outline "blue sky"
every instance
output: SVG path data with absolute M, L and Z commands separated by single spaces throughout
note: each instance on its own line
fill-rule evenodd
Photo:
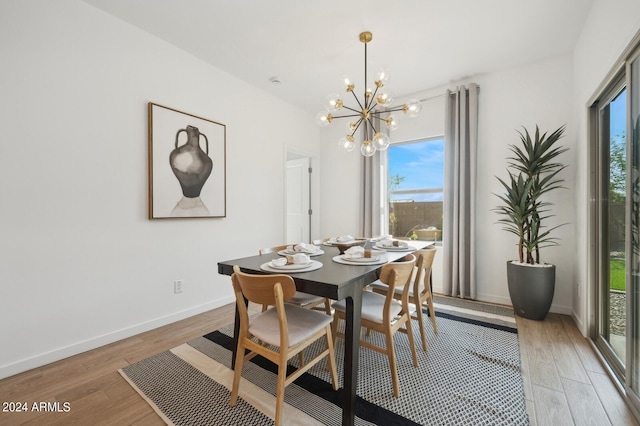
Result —
M 618 136 L 626 134 L 626 104 L 627 92 L 625 89 L 619 96 L 610 103 L 610 134 L 613 138 L 618 139 Z
M 444 143 L 443 139 L 426 140 L 408 144 L 394 145 L 389 146 L 388 158 L 389 176 L 398 175 L 406 178 L 397 189 L 443 188 Z M 437 194 L 416 194 L 396 196 L 392 199 L 412 199 L 416 201 L 442 201 L 442 193 Z

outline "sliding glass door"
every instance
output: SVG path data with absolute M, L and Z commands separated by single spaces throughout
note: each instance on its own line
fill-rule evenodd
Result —
M 626 327 L 627 323 L 626 266 L 626 191 L 627 149 L 626 124 L 627 96 L 626 81 L 623 74 L 614 83 L 594 108 L 594 118 L 597 122 L 598 148 L 598 224 L 597 263 L 598 267 L 597 282 L 597 331 L 596 342 L 619 378 L 624 377 L 626 365 Z
M 592 229 L 595 300 L 591 336 L 610 368 L 624 388 L 627 399 L 636 412 L 640 414 L 640 47 L 630 54 L 616 76 L 591 107 L 590 114 L 590 124 L 592 139 L 592 167 L 594 179 L 591 190 L 594 202 Z
M 630 330 L 629 354 L 630 358 L 628 380 L 630 387 L 628 394 L 634 406 L 640 411 L 640 266 L 640 114 L 640 50 L 638 50 L 628 63 L 627 70 L 630 91 L 629 102 L 629 123 L 628 127 L 629 135 L 628 153 L 630 166 L 627 174 L 628 186 L 628 225 L 627 258 L 629 263 L 627 269 L 628 290 L 627 294 L 630 299 L 631 312 L 629 316 Z

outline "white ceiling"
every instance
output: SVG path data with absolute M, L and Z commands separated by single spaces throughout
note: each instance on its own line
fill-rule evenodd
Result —
M 368 44 L 369 82 L 376 71 L 384 67 L 392 76 L 386 87 L 397 97 L 440 86 L 472 76 L 521 65 L 572 52 L 593 0 L 322 0 L 84 0 L 89 3 L 150 33 L 255 86 L 265 90 L 314 114 L 321 110 L 326 95 L 342 91 L 341 75 L 350 75 L 362 88 L 364 76 L 364 46 L 358 39 L 359 33 L 366 30 L 373 32 L 373 40 Z M 281 80 L 278 86 L 270 82 L 272 76 Z

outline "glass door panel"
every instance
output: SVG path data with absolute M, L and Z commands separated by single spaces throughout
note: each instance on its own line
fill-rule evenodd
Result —
M 628 150 L 630 157 L 630 169 L 628 174 L 629 188 L 629 197 L 628 204 L 630 227 L 627 247 L 629 263 L 627 270 L 627 277 L 630 289 L 627 293 L 631 300 L 631 311 L 628 316 L 631 329 L 629 335 L 631 339 L 631 362 L 629 367 L 631 372 L 631 389 L 636 398 L 633 404 L 638 407 L 640 384 L 640 298 L 638 294 L 640 286 L 640 146 L 640 52 L 637 52 L 635 60 L 631 61 L 629 68 L 630 94 L 629 104 L 630 130 L 630 145 Z
M 626 166 L 627 162 L 626 147 L 626 89 L 623 89 L 609 104 L 605 109 L 604 113 L 608 115 L 608 126 L 602 129 L 608 133 L 604 135 L 603 141 L 608 142 L 609 155 L 608 216 L 608 249 L 603 251 L 604 260 L 608 268 L 608 276 L 604 286 L 605 298 L 609 301 L 608 317 L 606 335 L 613 350 L 624 366 L 626 355 L 626 261 L 625 257 L 626 243 Z
M 599 201 L 598 224 L 599 231 L 598 256 L 598 322 L 596 343 L 612 368 L 621 380 L 625 377 L 627 322 L 626 263 L 626 236 L 627 161 L 626 115 L 627 95 L 625 80 L 621 77 L 612 87 L 598 108 L 598 144 L 599 184 L 598 197 Z

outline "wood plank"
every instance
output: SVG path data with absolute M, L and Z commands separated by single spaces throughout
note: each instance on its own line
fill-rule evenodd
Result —
M 518 329 L 523 331 L 524 337 L 524 341 L 527 348 L 528 362 L 530 376 L 532 385 L 537 385 L 562 392 L 562 387 L 560 379 L 553 354 L 550 348 L 550 344 L 544 322 L 530 320 L 518 317 L 517 322 Z
M 562 315 L 561 318 L 565 329 L 574 346 L 575 349 L 582 364 L 586 371 L 590 371 L 605 374 L 606 372 L 601 362 L 596 355 L 588 339 L 581 334 L 572 318 L 568 316 Z
M 603 426 L 611 424 L 598 396 L 595 391 L 592 385 L 564 378 L 563 377 L 562 382 L 569 407 L 574 420 L 577 425 L 584 425 Z
M 533 401 L 533 391 L 531 383 L 531 378 L 528 355 L 528 347 L 525 341 L 524 335 L 522 332 L 518 332 L 518 337 L 520 353 L 521 365 L 521 371 L 523 382 L 525 397 L 528 401 Z
M 537 422 L 535 412 L 535 402 L 533 402 L 533 396 L 532 394 L 531 400 L 526 400 L 526 407 L 527 413 L 529 417 L 530 426 L 536 426 Z
M 613 425 L 638 425 L 638 423 L 608 375 L 589 371 L 588 374 L 595 390 L 610 420 Z
M 565 378 L 589 384 L 589 379 L 574 347 L 573 341 L 569 337 L 565 328 L 562 320 L 558 314 L 549 313 L 545 321 L 546 334 L 550 342 L 551 349 L 560 378 Z
M 550 389 L 540 386 L 534 385 L 533 387 L 535 402 L 535 410 L 537 422 L 540 425 L 572 425 L 574 424 L 565 394 L 561 392 Z

